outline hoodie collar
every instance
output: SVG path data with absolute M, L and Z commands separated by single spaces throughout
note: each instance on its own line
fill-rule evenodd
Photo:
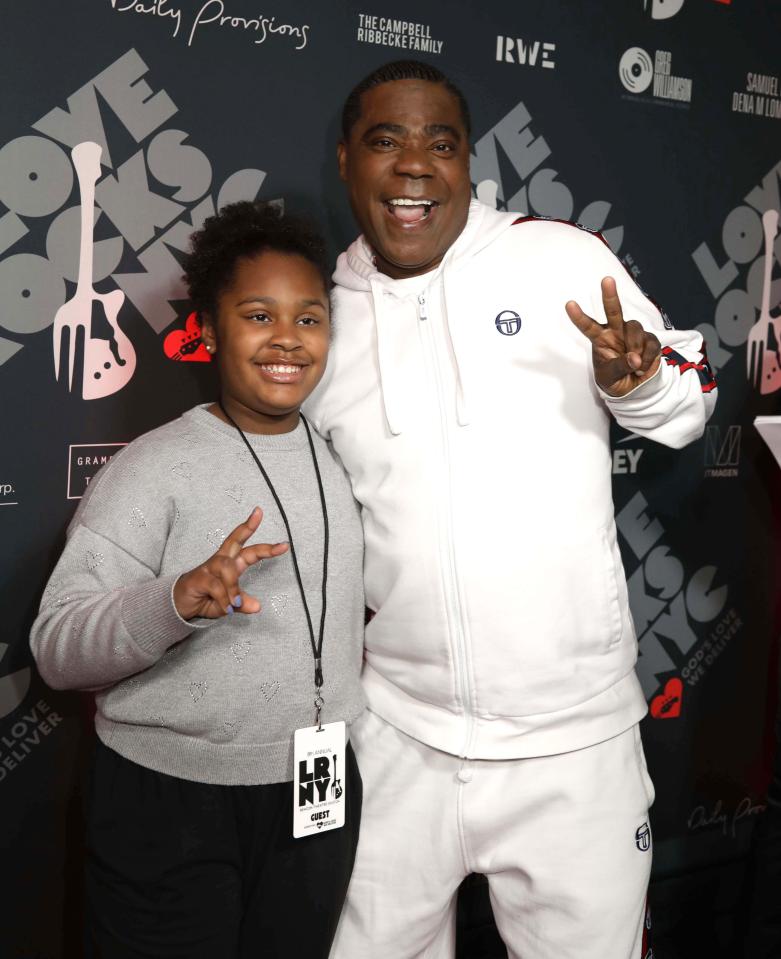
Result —
M 454 264 L 475 254 L 511 225 L 517 219 L 518 213 L 502 213 L 474 199 L 470 203 L 467 220 L 464 229 L 447 252 L 440 266 L 430 272 L 431 278 L 446 264 Z M 347 289 L 369 291 L 373 280 L 393 292 L 393 286 L 397 281 L 379 272 L 374 264 L 372 249 L 364 235 L 360 235 L 338 258 L 333 278 L 336 284 Z
M 399 360 L 407 346 L 389 300 L 404 295 L 398 281 L 379 272 L 374 264 L 371 248 L 362 234 L 338 259 L 333 280 L 341 288 L 371 294 L 376 334 L 378 367 L 386 420 L 393 436 L 400 434 L 414 412 L 408 408 L 410 393 L 403 379 Z M 461 265 L 487 246 L 515 222 L 517 214 L 499 212 L 477 200 L 471 200 L 466 225 L 437 268 L 426 275 L 425 288 L 441 278 L 442 285 L 442 311 L 452 345 L 457 385 L 456 404 L 456 419 L 460 426 L 468 426 L 470 419 L 468 398 L 472 381 L 469 345 L 465 342 L 467 331 L 461 329 L 457 310 L 449 308 L 463 298 L 456 293 Z M 339 320 L 341 327 L 348 327 L 351 320 L 350 310 Z

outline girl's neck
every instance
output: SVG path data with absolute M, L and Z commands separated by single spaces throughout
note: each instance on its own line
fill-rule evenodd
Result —
M 272 435 L 282 434 L 290 432 L 296 428 L 299 422 L 300 414 L 298 409 L 278 416 L 270 416 L 249 408 L 227 398 L 223 396 L 220 401 L 208 407 L 209 412 L 230 425 L 236 425 L 245 433 Z

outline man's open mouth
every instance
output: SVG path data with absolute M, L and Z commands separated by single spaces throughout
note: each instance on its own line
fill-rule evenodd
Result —
M 386 200 L 385 205 L 391 215 L 396 219 L 405 224 L 414 224 L 427 220 L 438 203 L 432 199 L 399 197 Z

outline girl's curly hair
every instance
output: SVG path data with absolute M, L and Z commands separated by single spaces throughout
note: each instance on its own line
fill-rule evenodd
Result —
M 184 258 L 184 280 L 194 307 L 199 314 L 207 313 L 216 319 L 216 307 L 219 296 L 231 283 L 237 261 L 268 251 L 301 256 L 311 263 L 320 274 L 326 293 L 330 290 L 330 272 L 325 242 L 317 227 L 306 219 L 283 213 L 278 206 L 266 203 L 244 201 L 226 205 L 215 215 L 206 219 L 201 229 L 191 235 L 191 250 Z

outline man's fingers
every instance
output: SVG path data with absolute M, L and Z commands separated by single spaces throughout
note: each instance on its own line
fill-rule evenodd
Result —
M 600 367 L 599 376 L 599 383 L 603 390 L 609 391 L 612 385 L 626 376 L 635 372 L 639 358 L 639 354 L 625 354 L 607 361 Z
M 218 552 L 223 555 L 236 556 L 244 544 L 257 530 L 261 522 L 263 514 L 259 507 L 255 507 L 246 521 L 235 528 L 226 538 L 223 542 Z
M 645 344 L 647 335 L 645 330 L 641 324 L 635 320 L 629 320 L 623 323 L 623 336 L 624 352 L 632 352 L 642 354 Z
M 568 301 L 565 305 L 565 310 L 572 323 L 588 338 L 593 342 L 598 336 L 604 332 L 604 327 L 585 314 L 577 302 L 573 301 Z
M 650 369 L 661 353 L 661 345 L 658 339 L 652 334 L 647 334 L 645 343 L 641 352 L 642 361 L 641 366 L 641 371 L 646 372 Z
M 625 337 L 625 351 L 630 365 L 636 375 L 641 376 L 646 373 L 660 352 L 661 346 L 659 341 L 652 333 L 648 333 L 637 321 L 630 320 L 624 323 Z
M 603 305 L 607 320 L 608 327 L 616 332 L 620 332 L 623 327 L 623 314 L 614 278 L 608 276 L 602 279 L 601 286 Z

